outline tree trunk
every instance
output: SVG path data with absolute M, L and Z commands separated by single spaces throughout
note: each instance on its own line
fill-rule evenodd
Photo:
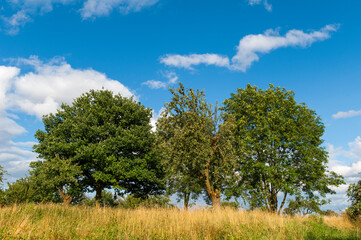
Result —
M 284 194 L 284 197 L 280 207 L 278 211 L 278 215 L 280 215 L 282 213 L 282 209 L 283 209 L 287 196 L 288 193 L 286 191 Z
M 65 193 L 64 192 L 62 188 L 58 188 L 58 191 L 61 196 L 63 200 L 63 205 L 65 206 L 69 206 L 72 200 L 72 197 L 69 195 Z
M 184 193 L 184 211 L 187 211 L 188 209 L 190 194 L 191 193 Z
M 270 212 L 275 213 L 277 213 L 278 203 L 277 197 L 277 193 L 274 192 L 273 189 L 272 189 L 269 206 Z
M 96 186 L 95 191 L 96 189 L 96 194 L 95 199 L 96 203 L 96 207 L 100 207 L 100 200 L 101 202 L 103 188 L 99 186 Z
M 221 202 L 220 191 L 216 189 L 215 191 L 210 193 L 210 197 L 212 202 L 212 206 L 214 210 L 216 210 L 220 209 L 221 205 Z

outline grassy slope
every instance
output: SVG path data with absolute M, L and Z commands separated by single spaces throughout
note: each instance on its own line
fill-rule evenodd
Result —
M 76 206 L 67 208 L 57 205 L 40 205 L 29 204 L 3 208 L 0 208 L 0 239 L 331 239 L 361 239 L 361 236 L 348 221 L 342 218 L 318 218 L 286 217 L 260 212 L 243 212 L 227 209 L 215 212 L 203 210 L 185 212 L 174 209 L 140 209 L 134 210 L 82 207 Z

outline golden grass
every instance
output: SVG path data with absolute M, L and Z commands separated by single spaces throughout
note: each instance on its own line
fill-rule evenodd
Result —
M 328 217 L 323 219 L 324 223 L 319 219 L 298 217 L 284 217 L 273 214 L 257 211 L 250 212 L 227 209 L 218 211 L 198 210 L 185 212 L 177 209 L 139 209 L 131 210 L 116 208 L 96 208 L 81 206 L 64 207 L 53 204 L 24 204 L 0 209 L 0 239 L 126 239 L 249 239 L 304 239 L 308 237 L 312 240 L 316 230 L 323 229 L 316 237 L 331 236 L 339 237 L 333 239 L 359 239 L 354 233 L 353 225 L 343 218 Z

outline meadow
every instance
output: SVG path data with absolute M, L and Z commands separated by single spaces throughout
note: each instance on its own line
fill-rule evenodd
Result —
M 54 204 L 21 204 L 0 208 L 0 239 L 248 239 L 361 239 L 361 234 L 357 228 L 345 218 L 341 216 L 329 217 L 318 217 L 314 216 L 306 217 L 286 217 L 259 211 L 243 211 L 231 209 L 224 209 L 217 211 L 202 209 L 197 210 L 183 211 L 176 208 L 170 209 L 149 209 L 145 208 L 133 209 L 112 208 L 104 207 L 72 206 L 66 207 Z

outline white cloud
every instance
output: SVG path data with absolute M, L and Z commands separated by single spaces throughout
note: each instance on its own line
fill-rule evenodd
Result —
M 110 15 L 109 14 L 115 9 L 118 8 L 122 13 L 126 14 L 130 12 L 136 12 L 146 7 L 150 7 L 158 2 L 158 0 L 88 0 L 84 2 L 83 8 L 79 11 L 84 19 Z
M 294 29 L 289 31 L 282 37 L 277 30 L 268 30 L 261 34 L 256 35 L 252 34 L 246 36 L 241 39 L 238 46 L 236 55 L 232 57 L 231 64 L 228 57 L 223 56 L 216 54 L 199 54 L 183 55 L 169 54 L 161 57 L 160 62 L 166 65 L 176 67 L 190 69 L 194 66 L 202 64 L 219 66 L 220 67 L 226 67 L 231 70 L 244 72 L 255 62 L 259 60 L 260 54 L 265 54 L 282 47 L 310 47 L 314 42 L 326 40 L 326 39 L 330 38 L 330 33 L 337 31 L 339 25 L 327 25 L 320 30 L 307 33 L 301 30 Z
M 92 89 L 100 89 L 104 88 L 127 97 L 133 96 L 133 93 L 120 82 L 110 79 L 104 74 L 91 69 L 75 69 L 72 67 L 61 58 L 55 58 L 49 62 L 44 63 L 34 56 L 28 59 L 14 59 L 10 62 L 16 63 L 18 67 L 0 66 L 0 165 L 4 167 L 11 175 L 9 179 L 16 180 L 16 178 L 24 176 L 28 168 L 29 162 L 36 160 L 36 154 L 31 151 L 31 147 L 36 143 L 32 142 L 17 142 L 12 140 L 16 137 L 26 133 L 26 129 L 21 126 L 14 120 L 14 114 L 7 114 L 8 109 L 20 113 L 24 113 L 37 116 L 39 118 L 44 114 L 55 112 L 62 102 L 71 103 L 73 99 Z M 21 68 L 24 64 L 33 67 L 32 71 L 22 74 Z
M 175 84 L 178 80 L 179 79 L 175 72 L 169 71 L 170 72 L 163 73 L 163 76 L 167 78 L 168 79 L 168 83 L 171 84 Z
M 5 110 L 7 101 L 6 97 L 6 93 L 10 90 L 11 85 L 11 81 L 13 81 L 16 76 L 20 73 L 20 69 L 16 68 L 17 67 L 0 66 L 0 112 L 0 116 L 4 114 L 3 111 Z
M 170 71 L 168 72 L 162 73 L 163 77 L 165 77 L 168 81 L 166 82 L 154 80 L 149 80 L 145 82 L 142 83 L 142 85 L 145 85 L 152 89 L 168 88 L 166 87 L 173 84 L 175 84 L 178 80 L 179 79 L 175 72 Z
M 349 205 L 348 200 L 346 195 L 347 189 L 350 183 L 355 183 L 361 180 L 361 137 L 359 136 L 349 143 L 347 149 L 343 149 L 342 147 L 336 147 L 330 144 L 328 145 L 329 159 L 329 169 L 345 177 L 346 185 L 343 185 L 334 189 L 337 194 L 328 196 L 332 201 L 330 205 L 334 208 L 339 208 L 342 210 Z
M 5 23 L 7 28 L 6 32 L 10 35 L 14 35 L 18 34 L 20 27 L 20 26 L 24 26 L 27 22 L 33 21 L 31 19 L 26 12 L 27 11 L 21 10 L 17 12 L 10 17 L 2 17 L 2 18 Z
M 47 13 L 52 11 L 55 4 L 62 4 L 62 5 L 74 2 L 77 0 L 7 0 L 10 6 L 9 8 L 18 9 L 14 14 L 9 17 L 2 16 L 2 20 L 4 21 L 6 29 L 5 30 L 8 34 L 13 35 L 17 34 L 19 32 L 19 28 L 27 23 L 33 21 L 31 16 L 36 15 Z
M 265 0 L 249 0 L 249 4 L 252 6 L 254 5 L 258 5 L 263 4 L 266 10 L 270 12 L 272 11 L 272 5 L 267 2 L 269 1 Z
M 351 177 L 360 176 L 361 172 L 361 136 L 357 136 L 353 142 L 348 143 L 348 148 L 349 149 L 345 150 L 341 147 L 336 148 L 332 145 L 328 145 L 329 157 L 330 169 L 333 171 L 346 177 Z M 339 158 L 348 159 L 352 163 L 348 164 L 343 164 L 343 162 L 339 160 Z
M 230 63 L 228 57 L 223 56 L 216 54 L 212 54 L 206 53 L 208 54 L 194 54 L 186 55 L 168 54 L 162 57 L 161 56 L 160 62 L 165 64 L 165 65 L 190 69 L 194 69 L 191 67 L 194 66 L 202 64 L 209 65 L 213 65 L 221 67 L 229 67 Z
M 152 126 L 152 130 L 155 131 L 156 131 L 156 123 L 158 119 L 165 110 L 165 108 L 163 107 L 157 112 L 159 113 L 155 113 L 154 109 L 152 112 L 152 117 L 150 123 Z
M 71 103 L 73 99 L 92 89 L 98 90 L 103 88 L 111 90 L 116 93 L 120 93 L 122 96 L 129 97 L 133 95 L 129 89 L 119 82 L 108 78 L 105 74 L 96 71 L 92 69 L 74 69 L 62 59 L 56 59 L 47 63 L 43 63 L 36 57 L 32 57 L 28 59 L 21 59 L 17 62 L 30 65 L 34 67 L 34 71 L 17 77 L 13 83 L 14 89 L 13 93 L 8 95 L 13 105 L 19 107 L 21 111 L 41 118 L 45 114 L 56 111 L 60 106 L 62 102 Z
M 40 15 L 53 11 L 54 6 L 82 3 L 82 7 L 79 11 L 83 19 L 105 16 L 109 15 L 114 9 L 118 9 L 121 13 L 126 14 L 130 12 L 136 12 L 156 4 L 159 0 L 7 0 L 8 5 L 4 7 L 11 9 L 17 9 L 10 17 L 2 16 L 1 17 L 5 25 L 5 30 L 8 34 L 13 35 L 17 34 L 19 32 L 19 28 L 32 21 L 32 16 Z
M 167 87 L 167 84 L 165 82 L 154 80 L 149 80 L 147 81 L 142 83 L 142 85 L 145 85 L 152 89 L 156 89 L 165 88 Z
M 341 111 L 336 113 L 331 116 L 335 119 L 344 118 L 349 118 L 361 115 L 361 110 L 356 111 L 354 110 L 349 110 L 351 111 L 343 112 Z

